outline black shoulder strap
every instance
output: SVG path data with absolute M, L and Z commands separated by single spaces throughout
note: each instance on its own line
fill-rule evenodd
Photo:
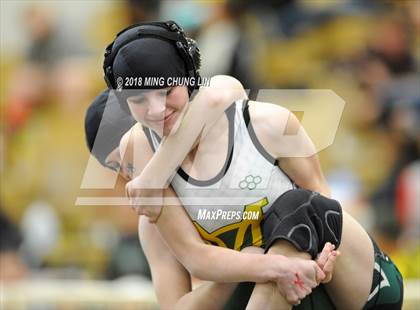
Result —
M 248 128 L 250 121 L 249 108 L 248 101 L 249 103 L 249 99 L 244 99 L 243 102 L 243 108 L 242 106 L 243 112 L 243 117 L 246 125 Z
M 154 153 L 157 150 L 155 149 L 151 135 L 150 129 L 144 126 L 142 126 L 142 128 L 152 149 Z

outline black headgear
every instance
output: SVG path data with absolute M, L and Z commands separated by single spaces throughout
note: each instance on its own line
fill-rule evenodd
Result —
M 113 95 L 112 91 L 105 90 L 93 101 L 86 112 L 85 121 L 85 133 L 87 145 L 90 151 L 98 160 L 102 165 L 106 165 L 105 159 L 119 144 L 121 137 L 136 123 L 133 118 L 122 111 L 118 103 L 117 98 Z
M 109 88 L 118 90 L 129 89 L 148 89 L 142 85 L 135 84 L 126 85 L 124 79 L 128 76 L 135 78 L 140 76 L 139 72 L 145 75 L 158 77 L 160 75 L 166 78 L 170 76 L 178 77 L 182 76 L 195 79 L 196 83 L 192 85 L 188 85 L 188 89 L 190 96 L 198 87 L 200 60 L 200 55 L 199 50 L 194 40 L 186 37 L 183 30 L 178 24 L 173 21 L 165 22 L 151 22 L 136 24 L 126 28 L 119 32 L 113 42 L 109 44 L 105 51 L 103 68 L 104 70 L 104 78 Z M 124 110 L 128 110 L 124 96 L 120 102 Z

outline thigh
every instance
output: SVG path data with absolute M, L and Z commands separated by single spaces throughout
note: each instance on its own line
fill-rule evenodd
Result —
M 386 254 L 381 251 L 374 241 L 373 241 L 375 252 L 375 263 L 373 273 L 373 280 L 368 300 L 363 309 L 364 310 L 377 310 L 381 309 L 394 310 L 401 309 L 403 300 L 403 279 L 398 269 L 391 259 Z
M 302 300 L 300 305 L 293 307 L 293 310 L 320 310 L 318 309 L 327 310 L 335 310 L 336 308 L 329 295 L 326 289 L 324 284 L 321 284 L 313 290 L 311 294 L 307 296 Z
M 345 213 L 343 213 L 343 228 L 342 241 L 339 248 L 341 255 L 337 259 L 332 280 L 326 286 L 328 292 L 338 309 L 361 309 L 368 299 L 369 292 L 372 284 L 372 280 L 374 265 L 374 252 L 372 242 L 368 235 L 360 226 L 357 222 Z
M 241 282 L 243 283 L 239 283 L 237 287 L 228 301 L 226 305 L 223 309 L 226 310 L 241 310 L 245 309 L 250 299 L 252 293 L 255 286 L 255 283 L 251 282 Z
M 342 252 L 336 261 L 332 281 L 325 286 L 335 305 L 343 309 L 361 309 L 366 302 L 371 285 L 373 265 L 373 247 L 368 235 L 360 225 L 346 213 L 342 211 L 341 207 L 337 201 L 322 196 L 310 191 L 300 189 L 287 192 L 278 198 L 264 217 L 264 235 L 267 246 L 271 246 L 273 241 L 288 240 L 291 244 L 283 243 L 277 248 L 278 242 L 274 248 L 270 248 L 271 253 L 278 253 L 302 258 L 309 257 L 308 252 L 314 260 L 326 242 L 331 242 Z M 297 249 L 306 252 L 300 254 Z

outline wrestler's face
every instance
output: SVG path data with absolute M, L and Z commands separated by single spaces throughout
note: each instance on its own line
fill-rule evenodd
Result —
M 175 132 L 179 124 L 178 120 L 180 120 L 184 112 L 184 108 L 189 99 L 187 87 L 183 86 L 177 86 L 162 89 L 152 90 L 142 90 L 132 96 L 128 97 L 127 102 L 132 115 L 137 121 L 150 128 L 161 136 L 167 136 L 171 133 Z

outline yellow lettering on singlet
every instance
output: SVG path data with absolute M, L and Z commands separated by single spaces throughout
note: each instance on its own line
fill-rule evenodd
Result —
M 235 238 L 234 246 L 234 250 L 240 251 L 245 239 L 245 234 L 249 226 L 251 226 L 252 245 L 255 246 L 261 247 L 263 239 L 260 224 L 263 218 L 262 208 L 268 204 L 268 200 L 266 197 L 253 203 L 244 206 L 244 212 L 258 212 L 258 219 L 245 220 L 243 219 L 239 222 L 230 224 L 226 226 L 220 228 L 216 230 L 211 233 L 207 232 L 200 224 L 195 221 L 193 223 L 198 231 L 203 240 L 204 240 L 208 243 L 216 244 L 218 246 L 227 247 L 226 243 L 221 239 L 221 235 L 225 233 L 233 230 L 237 230 Z

